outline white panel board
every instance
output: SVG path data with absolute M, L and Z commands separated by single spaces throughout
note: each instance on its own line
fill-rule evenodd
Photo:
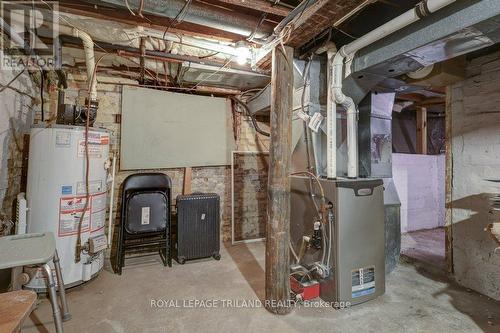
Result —
M 185 167 L 190 166 L 206 166 L 229 165 L 234 143 L 231 119 L 230 104 L 228 99 L 175 93 L 136 87 L 124 86 L 122 94 L 121 148 L 120 169 L 127 170 Z

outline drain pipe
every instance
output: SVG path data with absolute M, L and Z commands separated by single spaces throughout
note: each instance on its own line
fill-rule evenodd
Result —
M 347 111 L 347 136 L 348 158 L 348 178 L 358 178 L 358 128 L 357 124 L 358 120 L 358 113 L 357 108 L 351 97 L 345 95 L 342 91 L 343 70 L 345 58 L 352 59 L 355 52 L 407 26 L 456 1 L 457 0 L 423 0 L 414 7 L 401 15 L 363 36 L 348 44 L 343 46 L 335 55 L 333 62 L 333 81 L 332 88 L 336 103 L 342 105 Z
M 95 67 L 94 43 L 90 35 L 76 28 L 73 28 L 72 33 L 73 36 L 81 39 L 84 47 L 87 74 L 87 78 L 90 85 L 89 98 L 91 102 L 97 101 L 97 75 L 93 75 Z M 92 79 L 93 76 L 95 77 Z

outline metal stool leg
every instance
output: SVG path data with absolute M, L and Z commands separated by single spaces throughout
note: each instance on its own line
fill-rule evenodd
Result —
M 54 254 L 53 261 L 55 268 L 58 285 L 60 301 L 61 301 L 62 313 L 62 319 L 63 321 L 67 321 L 71 319 L 71 315 L 69 312 L 67 301 L 66 299 L 64 283 L 60 266 L 60 261 L 58 256 L 57 249 Z
M 48 264 L 43 264 L 43 268 L 46 274 L 50 300 L 52 307 L 55 327 L 57 333 L 63 333 L 63 330 L 61 314 L 57 300 L 57 297 L 55 283 L 52 273 L 52 270 Z

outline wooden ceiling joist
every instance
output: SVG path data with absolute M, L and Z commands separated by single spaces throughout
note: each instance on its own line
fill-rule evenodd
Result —
M 291 10 L 288 8 L 279 4 L 275 5 L 271 2 L 264 0 L 218 0 L 218 2 L 234 5 L 251 9 L 275 15 L 284 17 L 284 16 L 288 15 Z
M 300 47 L 325 30 L 333 26 L 334 23 L 362 4 L 366 0 L 318 0 L 317 2 L 301 15 L 301 19 L 295 24 L 294 29 L 289 39 L 287 44 L 295 48 Z

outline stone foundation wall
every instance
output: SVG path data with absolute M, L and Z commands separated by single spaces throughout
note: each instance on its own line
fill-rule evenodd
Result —
M 120 216 L 121 185 L 126 177 L 136 172 L 162 172 L 171 177 L 173 204 L 177 195 L 182 194 L 184 175 L 184 169 L 165 169 L 125 171 L 119 171 L 120 131 L 120 124 L 117 120 L 121 114 L 121 89 L 123 84 L 136 84 L 137 82 L 119 78 L 98 76 L 98 82 L 112 82 L 112 84 L 98 83 L 99 112 L 94 126 L 106 128 L 110 131 L 111 143 L 110 152 L 117 154 L 117 172 L 115 186 L 114 214 L 115 226 L 119 226 Z M 221 239 L 228 242 L 231 238 L 231 173 L 230 166 L 221 166 L 219 167 L 198 167 L 192 169 L 191 191 L 217 193 L 221 200 Z M 255 233 L 256 229 L 262 230 L 262 226 L 265 216 L 265 186 L 267 186 L 267 173 L 265 164 L 252 165 L 252 173 L 238 173 L 235 178 L 235 183 L 240 184 L 237 189 L 246 193 L 254 193 L 255 187 L 252 179 L 258 176 L 260 189 L 259 195 L 247 196 L 243 205 L 238 201 L 241 213 L 237 213 L 234 220 L 243 221 L 244 230 L 252 230 L 248 236 Z M 261 136 L 258 140 L 249 120 L 237 113 L 234 118 L 237 149 L 245 151 L 267 151 L 269 139 Z M 68 88 L 65 93 L 65 103 L 83 105 L 87 91 L 86 76 L 81 72 L 75 70 L 68 73 Z M 46 102 L 46 118 L 55 121 L 55 117 L 57 105 L 57 91 L 52 89 Z M 39 114 L 36 118 L 39 122 Z M 262 167 L 262 174 L 259 172 Z

